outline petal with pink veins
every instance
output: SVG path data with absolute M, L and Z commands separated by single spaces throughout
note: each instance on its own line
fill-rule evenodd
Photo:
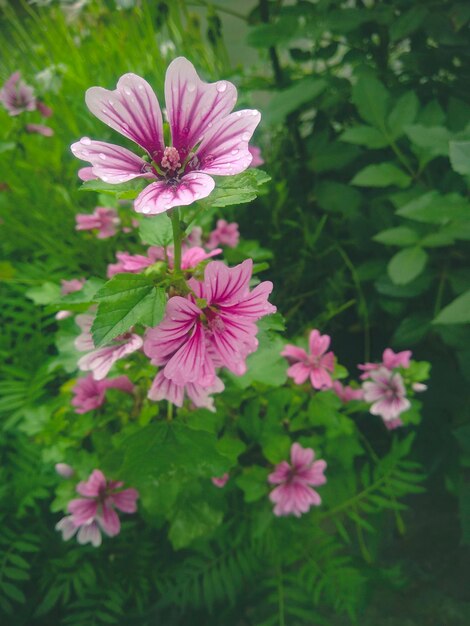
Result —
M 330 344 L 330 336 L 326 335 L 321 335 L 318 330 L 315 329 L 311 331 L 309 339 L 309 345 L 310 351 L 313 356 L 320 356 L 325 353 L 328 348 Z
M 92 164 L 92 172 L 94 176 L 112 184 L 122 183 L 140 177 L 148 177 L 149 164 L 141 158 L 137 156 L 130 151 L 122 147 L 104 142 L 92 140 L 84 136 L 81 140 L 71 145 L 71 151 L 76 157 L 89 162 Z
M 85 98 L 89 110 L 100 120 L 115 130 L 133 141 L 147 151 L 153 160 L 160 162 L 164 147 L 162 113 L 156 96 L 150 85 L 143 78 L 131 73 L 122 76 L 118 81 L 116 90 L 112 91 L 99 87 L 93 87 L 87 90 Z
M 136 512 L 137 508 L 136 502 L 139 496 L 138 490 L 132 488 L 128 488 L 120 492 L 113 494 L 109 497 L 113 503 L 116 508 L 123 512 L 128 513 L 132 513 Z
M 201 172 L 192 172 L 187 174 L 173 184 L 166 181 L 161 181 L 155 182 L 149 185 L 139 194 L 134 203 L 134 208 L 136 212 L 148 215 L 155 215 L 166 211 L 176 206 L 186 206 L 198 200 L 206 197 L 211 193 L 215 186 L 214 180 L 209 176 Z
M 118 516 L 115 510 L 105 502 L 104 502 L 102 506 L 102 510 L 97 516 L 97 520 L 102 529 L 107 535 L 111 537 L 117 535 L 120 531 L 120 521 Z

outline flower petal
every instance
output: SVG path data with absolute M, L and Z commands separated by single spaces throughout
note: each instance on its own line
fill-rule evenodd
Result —
M 196 323 L 192 336 L 188 338 L 182 347 L 174 354 L 165 367 L 164 372 L 166 377 L 178 384 L 183 385 L 189 382 L 198 382 L 201 378 L 206 349 L 204 333 L 201 323 Z
M 88 497 L 96 497 L 101 493 L 99 492 L 106 488 L 106 478 L 101 470 L 95 469 L 89 477 L 87 481 L 81 481 L 76 487 L 76 491 L 81 495 Z
M 186 206 L 198 200 L 206 197 L 211 193 L 215 186 L 214 180 L 209 176 L 201 172 L 193 172 L 184 176 L 175 184 L 170 184 L 166 181 L 159 181 L 151 184 L 144 189 L 136 199 L 134 203 L 135 212 L 151 215 L 155 215 L 166 211 L 176 206 Z
M 310 351 L 313 356 L 319 356 L 325 353 L 328 348 L 330 344 L 330 336 L 326 335 L 321 335 L 318 330 L 315 329 L 311 331 L 309 339 L 309 345 Z
M 232 175 L 240 173 L 249 167 L 253 158 L 248 149 L 248 143 L 261 118 L 260 113 L 256 110 L 242 110 L 231 114 L 214 125 L 205 135 L 190 164 L 193 169 L 216 175 Z
M 112 91 L 99 87 L 93 87 L 87 90 L 85 98 L 87 106 L 96 117 L 112 128 L 133 141 L 147 151 L 153 160 L 160 162 L 164 147 L 162 115 L 158 100 L 150 85 L 142 78 L 132 73 L 124 74 L 119 80 L 116 90 Z
M 168 66 L 165 82 L 165 96 L 167 112 L 172 136 L 172 144 L 184 159 L 201 139 L 209 128 L 215 125 L 220 119 L 224 118 L 232 111 L 237 99 L 237 91 L 234 85 L 227 81 L 219 81 L 215 83 L 205 83 L 199 78 L 193 65 L 185 57 L 178 57 Z
M 302 362 L 307 361 L 308 356 L 305 350 L 297 346 L 291 344 L 287 344 L 281 353 L 281 357 L 282 356 L 286 358 L 291 362 L 301 361 Z
M 113 502 L 114 506 L 123 512 L 128 513 L 135 513 L 137 509 L 137 505 L 136 502 L 139 497 L 139 494 L 137 490 L 133 488 L 127 488 L 127 489 L 109 496 L 109 499 Z
M 249 296 L 249 282 L 251 278 L 253 263 L 251 259 L 247 259 L 237 266 L 230 268 L 220 261 L 212 261 L 206 266 L 204 277 L 205 297 L 209 305 L 214 304 L 227 306 L 231 304 L 236 304 L 245 298 Z
M 81 140 L 71 145 L 71 151 L 76 157 L 89 162 L 92 164 L 92 172 L 94 176 L 99 178 L 105 182 L 116 184 L 129 181 L 136 178 L 149 176 L 148 170 L 149 164 L 141 158 L 130 151 L 122 147 L 104 142 L 92 140 L 84 136 Z
M 102 529 L 107 535 L 111 537 L 117 535 L 120 531 L 120 521 L 118 516 L 115 510 L 105 501 L 102 506 L 102 512 L 97 516 L 97 520 Z

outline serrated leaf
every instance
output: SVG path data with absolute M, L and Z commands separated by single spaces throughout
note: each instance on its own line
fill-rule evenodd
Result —
M 50 282 L 46 282 L 39 286 L 30 288 L 31 289 L 26 290 L 25 295 L 30 299 L 37 305 L 47 305 L 56 300 L 60 297 L 60 288 L 57 284 Z
M 339 138 L 342 141 L 353 144 L 365 146 L 372 149 L 382 148 L 388 145 L 388 140 L 378 129 L 371 126 L 363 125 L 358 125 L 347 129 L 343 132 Z
M 163 317 L 166 304 L 166 294 L 163 288 L 155 286 L 150 278 L 145 276 L 129 274 L 117 274 L 98 291 L 94 298 L 99 302 L 97 313 L 92 326 L 92 333 L 95 346 L 99 347 L 107 343 L 117 336 L 129 330 L 133 325 L 140 323 L 149 326 L 154 326 L 160 322 Z
M 426 252 L 421 248 L 417 246 L 403 249 L 393 256 L 387 267 L 388 273 L 392 281 L 398 285 L 403 285 L 409 283 L 421 274 L 426 264 L 428 256 Z
M 387 90 L 381 82 L 373 76 L 368 75 L 364 75 L 359 78 L 352 91 L 352 99 L 357 108 L 362 118 L 376 128 L 384 128 L 387 111 L 388 107 L 389 95 Z
M 464 198 L 456 193 L 452 193 L 443 195 L 435 191 L 430 191 L 409 202 L 397 210 L 396 214 L 422 223 L 443 224 L 452 220 L 466 219 L 469 215 L 470 203 Z
M 451 141 L 449 145 L 449 153 L 451 165 L 454 171 L 463 175 L 470 175 L 470 141 Z
M 219 180 L 217 186 L 209 197 L 200 203 L 213 208 L 220 208 L 231 205 L 250 202 L 257 197 L 260 186 L 270 180 L 270 176 L 261 170 L 253 169 L 236 176 L 228 176 Z
M 388 118 L 387 125 L 394 138 L 396 138 L 402 135 L 405 127 L 411 124 L 415 121 L 419 108 L 419 101 L 415 93 L 410 91 L 400 97 L 393 108 Z
M 392 228 L 382 231 L 373 237 L 373 240 L 386 245 L 410 246 L 416 243 L 419 238 L 418 234 L 412 229 L 401 225 L 400 227 Z
M 139 219 L 139 234 L 141 239 L 144 244 L 154 246 L 167 246 L 173 243 L 173 239 L 172 226 L 171 221 L 167 213 L 163 213 L 155 216 L 141 216 Z
M 453 135 L 443 126 L 434 126 L 434 127 L 415 124 L 406 126 L 404 130 L 406 135 L 414 145 L 424 150 L 432 156 L 447 156 L 449 153 L 449 142 Z
M 178 509 L 171 522 L 168 536 L 175 550 L 188 546 L 194 540 L 210 533 L 221 523 L 223 516 L 223 511 L 212 508 L 207 502 L 195 500 L 196 501 L 186 501 L 184 505 Z
M 355 175 L 350 183 L 357 186 L 372 187 L 376 187 L 381 188 L 395 185 L 402 188 L 408 187 L 411 181 L 411 177 L 393 163 L 387 162 L 388 163 L 375 164 L 367 166 Z
M 440 312 L 433 321 L 433 324 L 465 324 L 470 322 L 470 289 L 457 298 L 443 309 Z

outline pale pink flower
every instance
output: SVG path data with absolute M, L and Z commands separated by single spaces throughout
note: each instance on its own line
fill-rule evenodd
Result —
M 93 323 L 93 316 L 85 314 L 76 316 L 75 320 L 83 332 L 75 339 L 75 346 L 78 351 L 89 352 L 78 360 L 78 368 L 83 371 L 91 371 L 94 379 L 99 381 L 106 377 L 114 363 L 140 349 L 143 344 L 142 338 L 138 335 L 129 331 L 119 336 L 112 340 L 111 344 L 100 348 L 95 348 L 91 332 L 91 327 Z
M 261 150 L 259 147 L 255 146 L 249 146 L 249 151 L 253 158 L 250 167 L 257 167 L 261 166 L 265 162 L 261 155 Z
M 76 487 L 77 494 L 84 496 L 70 501 L 67 508 L 70 515 L 63 518 L 56 524 L 56 530 L 61 530 L 64 540 L 68 540 L 78 531 L 77 539 L 79 543 L 84 544 L 89 542 L 96 547 L 100 545 L 102 540 L 101 534 L 102 532 L 111 537 L 117 535 L 120 531 L 120 521 L 115 509 L 128 513 L 135 513 L 137 509 L 136 502 L 139 496 L 137 490 L 130 488 L 122 490 L 123 483 L 106 479 L 103 473 L 99 470 L 95 469 L 87 480 L 79 483 Z
M 54 135 L 53 129 L 45 125 L 32 123 L 25 124 L 25 130 L 29 133 L 39 134 L 46 137 L 49 137 Z
M 149 84 L 142 78 L 130 72 L 119 79 L 115 92 L 98 87 L 88 88 L 85 100 L 90 111 L 104 123 L 134 142 L 147 152 L 149 160 L 145 160 L 125 148 L 85 137 L 70 147 L 75 156 L 91 163 L 94 174 L 104 181 L 115 184 L 138 178 L 154 181 L 141 192 L 135 201 L 134 208 L 139 213 L 154 215 L 176 206 L 188 205 L 210 194 L 216 185 L 211 175 L 233 175 L 244 171 L 253 160 L 248 148 L 248 142 L 260 120 L 260 113 L 255 110 L 244 110 L 231 113 L 237 98 L 236 87 L 226 80 L 210 84 L 200 81 L 193 65 L 186 58 L 178 57 L 168 66 L 165 83 L 166 108 L 171 134 L 171 146 L 165 146 L 162 115 L 157 98 Z
M 214 401 L 210 394 L 223 392 L 224 385 L 220 378 L 214 375 L 206 380 L 204 385 L 197 383 L 187 383 L 180 386 L 165 376 L 164 371 L 160 371 L 155 378 L 148 393 L 148 398 L 154 401 L 166 400 L 179 407 L 182 407 L 186 395 L 196 408 L 205 408 L 215 413 Z
M 362 388 L 356 389 L 350 386 L 346 386 L 336 379 L 333 383 L 333 390 L 343 403 L 349 402 L 353 400 L 363 400 L 363 392 Z
M 407 369 L 410 365 L 410 360 L 413 353 L 409 350 L 396 353 L 391 348 L 386 348 L 383 353 L 381 363 L 372 363 L 370 362 L 358 365 L 358 368 L 364 372 L 360 377 L 363 380 L 369 378 L 371 372 L 381 367 L 384 367 L 390 370 L 400 367 Z
M 229 479 L 229 473 L 225 473 L 220 477 L 212 477 L 211 480 L 214 485 L 215 486 L 219 488 L 224 488 Z
M 107 277 L 110 278 L 115 275 L 121 273 L 138 273 L 160 260 L 164 260 L 165 256 L 163 248 L 153 246 L 148 248 L 147 252 L 147 256 L 143 255 L 133 255 L 126 252 L 117 252 L 116 257 L 118 262 L 114 264 L 109 264 L 107 270 Z
M 380 415 L 386 424 L 395 420 L 405 411 L 411 407 L 410 401 L 406 397 L 406 392 L 402 377 L 398 372 L 393 372 L 385 367 L 381 367 L 370 372 L 369 375 L 370 380 L 363 383 L 364 399 L 367 402 L 372 404 L 369 410 L 372 415 Z
M 120 219 L 115 209 L 107 207 L 96 207 L 92 214 L 76 214 L 76 231 L 91 230 L 97 230 L 97 236 L 99 239 L 103 239 L 111 237 L 115 235 L 117 231 L 117 227 L 120 223 Z
M 55 470 L 57 474 L 63 478 L 67 478 L 66 479 L 70 478 L 75 474 L 75 470 L 68 464 L 64 463 L 59 463 L 55 464 Z
M 272 290 L 272 283 L 268 281 L 262 282 L 250 292 L 249 285 L 252 272 L 252 260 L 248 259 L 234 268 L 229 268 L 221 262 L 211 261 L 205 268 L 204 281 L 200 282 L 192 278 L 188 282 L 196 298 L 176 296 L 169 299 L 163 321 L 156 327 L 147 331 L 143 350 L 155 365 L 164 366 L 164 376 L 179 385 L 197 383 L 205 386 L 213 379 L 215 368 L 224 366 L 239 376 L 246 371 L 245 358 L 257 348 L 257 331 L 256 320 L 277 310 L 267 299 Z
M 414 382 L 416 383 L 412 383 L 412 387 L 413 391 L 420 393 L 426 391 L 427 389 L 427 385 L 419 382 Z
M 105 394 L 108 389 L 118 389 L 127 393 L 133 393 L 134 386 L 127 376 L 123 375 L 112 379 L 96 380 L 95 380 L 91 374 L 79 379 L 72 390 L 74 396 L 71 403 L 75 408 L 76 414 L 82 414 L 98 408 L 105 402 Z
M 8 78 L 0 92 L 0 101 L 11 116 L 15 116 L 25 111 L 33 111 L 36 107 L 36 100 L 33 88 L 25 83 L 21 78 L 21 74 L 18 70 Z
M 324 473 L 327 463 L 323 460 L 314 461 L 314 449 L 304 448 L 299 443 L 293 443 L 291 449 L 291 463 L 284 461 L 277 465 L 274 470 L 268 477 L 269 484 L 278 484 L 270 494 L 270 500 L 275 503 L 274 514 L 280 516 L 293 514 L 298 517 L 307 512 L 312 506 L 321 504 L 321 496 L 311 487 L 324 484 L 326 480 Z
M 81 290 L 86 281 L 84 277 L 79 279 L 61 280 L 61 295 L 67 295 Z M 55 318 L 57 320 L 62 320 L 67 318 L 71 316 L 73 312 L 66 310 L 61 310 L 56 313 Z
M 47 118 L 51 117 L 53 114 L 53 112 L 51 108 L 41 101 L 38 100 L 36 103 L 36 108 L 40 113 L 42 117 Z
M 210 234 L 206 247 L 211 250 L 221 245 L 234 248 L 238 245 L 240 236 L 237 222 L 229 223 L 223 219 L 218 219 L 216 228 Z
M 334 369 L 334 355 L 333 351 L 327 352 L 330 342 L 330 337 L 327 335 L 321 335 L 319 331 L 315 329 L 310 332 L 309 341 L 310 354 L 301 348 L 294 345 L 288 344 L 281 353 L 282 356 L 286 357 L 291 364 L 287 371 L 288 376 L 292 378 L 296 384 L 303 384 L 309 378 L 314 389 L 324 389 L 333 387 L 333 382 L 330 374 Z

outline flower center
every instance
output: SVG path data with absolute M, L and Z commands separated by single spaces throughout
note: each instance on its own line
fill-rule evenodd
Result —
M 218 314 L 218 312 L 212 307 L 208 307 L 203 309 L 207 322 L 208 328 L 214 331 L 223 332 L 225 329 L 225 325 L 223 321 Z
M 180 157 L 179 153 L 177 149 L 173 147 L 165 147 L 162 159 L 161 164 L 162 169 L 167 170 L 168 173 L 172 173 L 181 168 L 181 164 Z

